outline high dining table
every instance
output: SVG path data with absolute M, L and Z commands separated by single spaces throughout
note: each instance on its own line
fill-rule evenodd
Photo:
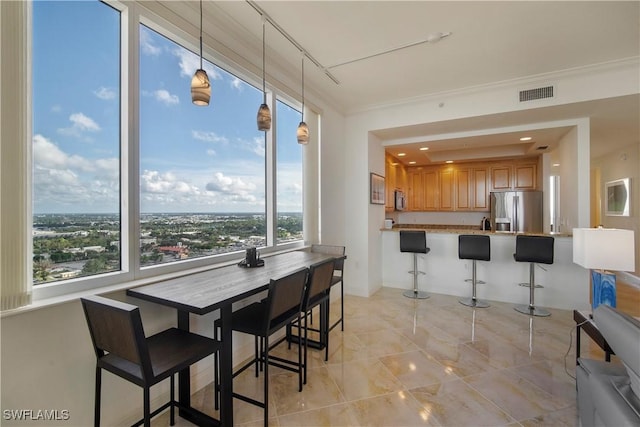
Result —
M 179 373 L 179 401 L 191 410 L 180 412 L 180 416 L 198 425 L 212 425 L 233 426 L 233 372 L 233 348 L 231 324 L 232 303 L 266 290 L 271 279 L 276 279 L 301 268 L 335 257 L 331 255 L 300 250 L 264 257 L 265 264 L 261 267 L 248 268 L 235 265 L 229 265 L 129 289 L 127 295 L 177 309 L 177 327 L 189 331 L 189 317 L 191 313 L 201 315 L 220 310 L 221 325 L 220 376 L 220 421 L 190 407 L 190 380 L 189 367 Z

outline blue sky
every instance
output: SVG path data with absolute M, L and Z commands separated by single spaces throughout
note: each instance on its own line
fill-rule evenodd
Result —
M 211 104 L 205 108 L 193 105 L 190 98 L 190 79 L 200 64 L 198 56 L 146 27 L 140 26 L 140 120 L 132 124 L 140 136 L 140 200 L 142 212 L 263 212 L 265 203 L 264 172 L 264 134 L 256 129 L 256 112 L 262 100 L 262 91 L 205 61 L 204 67 L 212 83 Z M 33 105 L 34 213 L 115 212 L 119 211 L 119 79 L 119 13 L 104 4 L 90 2 L 35 2 L 33 10 Z M 278 162 L 279 178 L 278 198 L 280 211 L 301 211 L 301 147 L 297 144 L 295 131 L 301 114 L 283 103 L 278 103 Z

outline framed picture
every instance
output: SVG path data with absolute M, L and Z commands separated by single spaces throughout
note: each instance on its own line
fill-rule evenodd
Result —
M 370 173 L 370 204 L 378 204 L 385 205 L 385 178 L 382 176 L 374 173 Z
M 631 195 L 630 190 L 630 178 L 625 178 L 605 183 L 605 214 L 608 216 L 630 216 L 630 199 Z

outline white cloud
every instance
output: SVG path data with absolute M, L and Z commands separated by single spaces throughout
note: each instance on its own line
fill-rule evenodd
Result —
M 99 99 L 106 100 L 110 100 L 115 99 L 117 95 L 116 91 L 110 88 L 102 87 L 99 88 L 99 89 L 93 92 Z
M 215 156 L 217 154 L 215 150 L 211 149 L 207 149 L 206 152 L 207 155 L 210 156 Z
M 153 94 L 156 100 L 168 106 L 173 105 L 179 104 L 179 96 L 170 94 L 167 90 L 163 89 L 160 89 L 155 91 L 154 92 Z
M 153 45 L 152 41 L 149 35 L 149 30 L 144 29 L 146 30 L 140 31 L 140 44 L 142 53 L 147 55 L 154 56 L 159 56 L 162 52 L 162 48 Z
M 244 88 L 244 85 L 242 80 L 236 77 L 230 83 L 231 87 L 235 88 L 236 89 L 240 92 L 242 92 Z
M 192 130 L 192 136 L 194 139 L 201 140 L 207 142 L 218 143 L 222 143 L 226 144 L 230 141 L 225 137 L 219 136 L 214 132 L 209 132 Z
M 99 210 L 114 210 L 118 208 L 119 188 L 119 162 L 117 158 L 110 158 L 88 159 L 79 155 L 70 155 L 62 150 L 54 143 L 38 133 L 33 139 L 33 154 L 34 170 L 33 174 L 34 192 L 34 202 L 36 209 L 41 210 L 51 209 L 55 206 L 64 206 L 71 211 L 87 204 Z
M 179 59 L 180 74 L 184 77 L 192 78 L 196 70 L 200 68 L 200 57 L 187 49 L 182 48 L 174 49 L 174 53 Z M 203 62 L 203 66 L 210 80 L 218 80 L 222 79 L 222 75 L 212 66 L 206 62 Z
M 220 172 L 216 172 L 213 177 L 206 185 L 206 190 L 212 192 L 225 196 L 227 200 L 233 201 L 250 202 L 254 202 L 258 200 L 255 194 L 252 193 L 256 191 L 256 186 L 253 182 L 248 182 L 239 177 L 232 177 L 226 176 Z
M 58 132 L 62 134 L 71 136 L 80 137 L 86 132 L 97 132 L 101 130 L 100 126 L 92 119 L 82 113 L 75 113 L 70 115 L 69 119 L 71 122 L 71 126 L 66 128 L 59 128 Z
M 200 190 L 195 186 L 191 185 L 184 181 L 179 180 L 175 174 L 171 172 L 159 173 L 161 172 L 146 170 L 141 174 L 141 191 L 144 193 L 149 193 L 163 195 L 168 199 L 178 196 L 184 195 L 191 196 L 200 194 Z

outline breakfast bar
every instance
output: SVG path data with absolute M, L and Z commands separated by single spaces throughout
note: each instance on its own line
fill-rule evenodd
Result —
M 486 234 L 490 236 L 491 248 L 491 260 L 477 262 L 478 279 L 487 283 L 478 285 L 477 292 L 478 298 L 520 304 L 527 303 L 529 294 L 528 289 L 517 285 L 529 279 L 529 266 L 514 261 L 516 234 L 464 229 L 432 228 L 421 226 L 406 226 L 382 230 L 382 274 L 383 286 L 405 290 L 412 288 L 412 276 L 407 273 L 412 267 L 412 259 L 399 250 L 399 229 L 416 229 L 425 231 L 430 253 L 418 256 L 419 270 L 426 272 L 419 277 L 418 287 L 422 291 L 465 297 L 471 295 L 471 285 L 465 281 L 471 277 L 471 261 L 458 259 L 458 235 L 463 234 Z M 550 265 L 536 265 L 536 282 L 544 287 L 536 291 L 536 301 L 539 306 L 563 309 L 586 309 L 590 308 L 589 297 L 589 271 L 573 263 L 572 237 L 566 234 L 554 235 L 554 263 Z

